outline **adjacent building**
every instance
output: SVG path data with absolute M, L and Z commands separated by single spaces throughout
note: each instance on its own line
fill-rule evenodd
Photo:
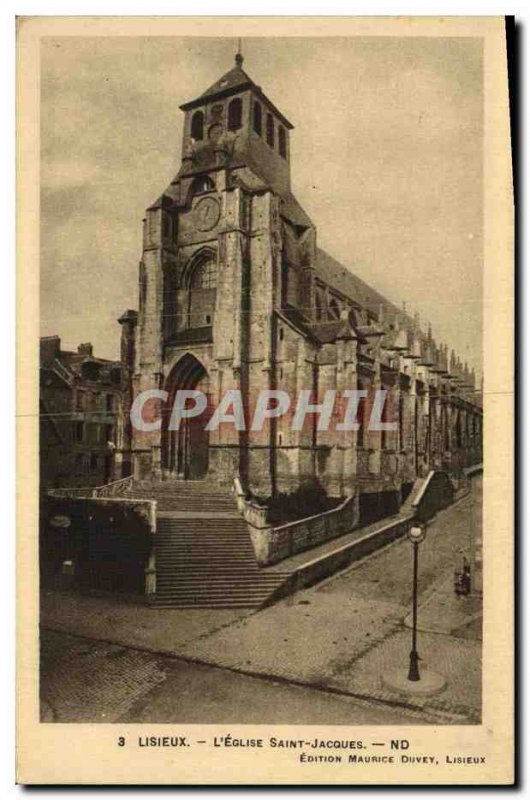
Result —
M 67 486 L 92 487 L 107 483 L 114 478 L 114 456 L 118 434 L 118 421 L 122 406 L 122 367 L 120 362 L 95 357 L 91 343 L 80 344 L 76 352 L 62 350 L 59 336 L 41 337 L 40 346 L 40 480 L 42 489 Z

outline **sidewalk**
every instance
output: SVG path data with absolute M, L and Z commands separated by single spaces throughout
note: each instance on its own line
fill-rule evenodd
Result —
M 406 624 L 410 609 L 410 542 L 400 539 L 342 573 L 259 612 L 218 610 L 157 610 L 124 604 L 115 600 L 45 593 L 42 603 L 42 624 L 48 628 L 166 653 L 244 673 L 268 677 L 437 713 L 440 722 L 467 724 L 479 722 L 481 705 L 481 622 L 478 598 L 454 599 L 447 579 L 454 569 L 456 556 L 480 528 L 481 484 L 476 482 L 472 494 L 438 514 L 422 547 L 420 562 L 420 632 L 418 638 L 421 671 L 429 665 L 445 675 L 448 687 L 438 696 L 410 699 L 383 689 L 380 675 L 408 662 L 411 633 Z
M 482 597 L 478 595 L 472 595 L 457 597 L 454 592 L 453 581 L 454 581 L 453 572 L 444 576 L 418 609 L 418 630 L 433 633 L 450 634 L 472 639 L 481 640 L 482 636 L 481 624 L 482 620 Z M 412 614 L 408 614 L 403 623 L 408 627 L 412 627 Z
M 478 723 L 481 710 L 481 662 L 482 658 L 480 598 L 454 598 L 452 580 L 454 566 L 480 527 L 481 507 L 481 485 L 476 483 L 474 492 L 438 515 L 429 529 L 420 557 L 420 596 L 418 649 L 421 657 L 420 671 L 429 667 L 443 673 L 447 681 L 446 690 L 434 697 L 406 697 L 383 688 L 381 676 L 400 665 L 407 666 L 411 644 L 411 633 L 406 624 L 410 609 L 411 545 L 406 539 L 398 541 L 322 584 L 302 592 L 254 616 L 240 620 L 223 631 L 186 646 L 187 655 L 232 669 L 296 681 L 360 696 L 447 714 L 447 722 Z
M 41 603 L 40 625 L 49 629 L 151 651 L 175 655 L 180 653 L 186 642 L 199 641 L 202 637 L 233 623 L 251 612 L 251 610 L 207 609 L 157 609 L 124 601 L 115 597 L 94 597 L 50 590 L 42 592 Z

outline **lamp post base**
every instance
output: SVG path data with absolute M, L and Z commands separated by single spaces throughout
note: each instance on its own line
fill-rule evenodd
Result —
M 447 682 L 444 676 L 428 670 L 422 669 L 420 680 L 412 681 L 408 679 L 409 669 L 398 669 L 383 675 L 381 679 L 384 687 L 392 691 L 415 696 L 427 696 L 439 693 L 445 689 Z

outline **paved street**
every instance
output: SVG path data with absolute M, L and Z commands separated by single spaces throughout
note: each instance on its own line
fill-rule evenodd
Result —
M 240 619 L 225 629 L 184 645 L 181 652 L 206 662 L 254 673 L 277 677 L 391 702 L 403 699 L 382 688 L 381 675 L 407 663 L 410 646 L 410 630 L 403 624 L 410 610 L 411 578 L 411 544 L 404 538 L 324 583 L 299 593 L 257 614 Z M 454 715 L 453 721 L 478 721 L 481 705 L 481 627 L 470 636 L 464 625 L 462 635 L 419 634 L 418 645 L 423 667 L 442 671 L 448 681 L 447 689 L 435 698 L 406 698 L 411 705 Z M 421 545 L 419 575 L 420 606 L 429 600 L 443 578 L 451 598 L 453 569 L 461 564 L 461 550 L 469 552 L 471 534 L 480 522 L 482 499 L 482 479 L 475 479 L 472 493 L 458 503 L 441 512 L 430 527 L 425 542 Z M 472 617 L 476 614 L 475 598 L 464 598 L 459 602 L 472 605 Z
M 450 724 L 478 723 L 481 715 L 481 610 L 479 597 L 455 599 L 452 590 L 452 570 L 461 563 L 461 551 L 469 552 L 471 535 L 480 529 L 482 486 L 480 478 L 474 480 L 472 493 L 437 516 L 420 550 L 420 670 L 434 667 L 447 678 L 447 689 L 433 698 L 404 698 L 383 688 L 381 675 L 407 662 L 411 634 L 407 625 L 410 608 L 411 546 L 407 540 L 399 541 L 334 577 L 258 613 L 200 610 L 155 611 L 108 599 L 51 594 L 43 597 L 43 698 L 56 719 L 219 722 L 224 721 L 299 722 L 316 723 L 326 720 L 339 724 L 371 722 L 396 723 L 400 717 L 411 724 L 435 719 Z
M 428 722 L 420 714 L 303 687 L 256 678 L 226 670 L 100 642 L 43 630 L 41 638 L 43 721 L 69 722 L 190 723 L 290 724 L 335 724 L 339 725 L 366 724 L 422 724 Z

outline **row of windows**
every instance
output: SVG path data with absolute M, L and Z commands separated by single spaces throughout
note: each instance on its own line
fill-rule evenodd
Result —
M 87 410 L 91 407 L 92 409 L 97 408 L 104 408 L 107 412 L 112 412 L 116 410 L 116 395 L 112 394 L 99 394 L 91 392 L 91 400 L 89 404 L 89 394 L 82 390 L 77 390 L 76 397 L 75 407 L 77 411 L 82 411 Z
M 74 441 L 79 442 L 88 442 L 104 444 L 114 441 L 114 425 L 110 424 L 101 425 L 96 423 L 88 423 L 86 424 L 82 421 L 76 421 L 74 424 Z
M 271 148 L 275 148 L 275 128 L 273 115 L 267 112 L 265 127 L 266 142 Z M 253 108 L 253 130 L 260 136 L 262 136 L 262 108 L 259 102 L 255 101 Z M 287 158 L 287 152 L 286 131 L 280 124 L 278 127 L 278 147 L 279 153 L 283 158 Z
M 217 267 L 214 259 L 206 259 L 201 262 L 193 269 L 189 282 L 190 289 L 215 289 L 217 286 Z M 318 292 L 315 298 L 315 308 L 316 318 L 319 322 L 325 319 L 339 320 L 341 315 L 341 305 L 333 296 L 326 307 L 325 299 Z
M 75 469 L 78 474 L 88 473 L 93 471 L 107 469 L 108 463 L 108 457 L 95 454 L 94 453 L 90 454 L 77 453 L 75 456 Z
M 121 380 L 121 372 L 120 367 L 116 367 L 109 369 L 102 364 L 92 361 L 86 361 L 81 366 L 81 372 L 84 379 L 92 381 L 98 381 L 111 382 L 116 385 L 119 385 Z
M 381 431 L 381 449 L 392 449 L 397 446 L 401 449 L 405 449 L 404 432 L 404 399 L 401 394 L 397 407 L 397 439 L 394 432 L 386 430 Z M 359 426 L 357 436 L 357 447 L 364 449 L 371 443 L 368 437 L 369 428 L 368 419 L 370 411 L 368 402 L 366 397 L 360 397 L 356 415 L 356 421 Z M 455 439 L 457 447 L 463 447 L 466 434 L 460 415 L 457 419 Z M 387 397 L 382 412 L 382 422 L 396 422 L 396 418 L 392 418 L 391 406 Z M 450 433 L 447 420 L 442 417 L 443 435 L 446 449 L 450 449 Z M 469 428 L 469 421 L 467 435 L 476 436 L 479 432 L 479 422 L 473 417 L 471 421 L 471 432 Z M 282 432 L 278 436 L 278 445 L 283 445 Z M 416 432 L 415 437 L 416 439 L 418 422 L 417 417 L 414 417 L 414 424 Z M 280 370 L 280 378 L 283 378 L 283 370 Z M 358 389 L 364 388 L 360 383 Z M 430 425 L 428 434 L 430 438 Z
M 229 131 L 236 131 L 242 127 L 242 102 L 241 98 L 235 98 L 228 104 L 228 119 L 227 126 Z M 196 141 L 202 141 L 204 137 L 205 116 L 203 111 L 199 110 L 193 114 L 191 121 L 191 137 Z M 271 148 L 275 148 L 276 140 L 275 124 L 273 115 L 268 111 L 265 121 L 265 134 L 266 142 Z M 261 137 L 263 133 L 263 117 L 261 104 L 255 100 L 253 107 L 253 130 Z M 277 136 L 279 153 L 282 158 L 287 158 L 287 140 L 285 128 L 278 124 Z
M 228 110 L 228 130 L 234 131 L 240 129 L 242 125 L 242 99 L 236 98 L 229 103 Z M 203 111 L 199 110 L 193 114 L 191 122 L 191 137 L 196 141 L 202 141 L 204 138 L 204 131 L 205 117 Z
M 369 409 L 366 397 L 360 397 L 358 404 L 356 416 L 356 421 L 359 426 L 357 436 L 357 446 L 364 449 L 368 444 L 368 419 Z M 403 406 L 401 402 L 398 408 L 398 418 L 399 442 L 403 443 Z M 381 445 L 382 449 L 388 449 L 392 442 L 388 431 L 382 430 Z M 391 422 L 389 409 L 389 405 L 386 401 L 382 412 L 382 421 Z M 278 435 L 278 443 L 281 447 L 283 443 L 281 432 Z M 281 370 L 280 377 L 283 378 L 283 370 Z M 360 389 L 364 388 L 359 385 Z

